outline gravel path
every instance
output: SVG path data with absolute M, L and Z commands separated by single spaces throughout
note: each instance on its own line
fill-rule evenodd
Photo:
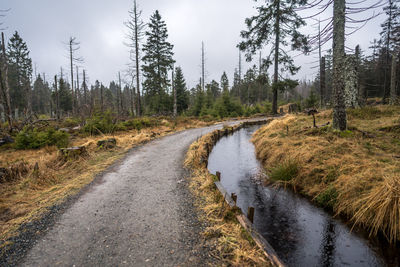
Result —
M 159 139 L 132 150 L 123 160 L 111 167 L 71 203 L 62 215 L 58 216 L 53 225 L 32 247 L 22 261 L 22 266 L 201 266 L 209 263 L 213 260 L 208 256 L 208 249 L 204 246 L 199 234 L 203 226 L 199 223 L 191 195 L 188 190 L 187 174 L 182 166 L 185 154 L 190 144 L 200 136 L 221 126 L 214 126 L 206 128 L 189 130 Z

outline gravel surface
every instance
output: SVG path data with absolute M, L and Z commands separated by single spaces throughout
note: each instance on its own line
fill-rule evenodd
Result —
M 0 265 L 45 266 L 188 266 L 203 266 L 212 263 L 208 247 L 204 245 L 200 233 L 204 226 L 199 222 L 193 202 L 193 198 L 188 189 L 188 174 L 183 167 L 184 156 L 190 144 L 199 137 L 219 127 L 213 126 L 206 128 L 189 130 L 155 140 L 147 144 L 131 150 L 125 158 L 112 166 L 98 177 L 79 194 L 71 198 L 61 205 L 55 206 L 40 220 L 22 226 L 21 234 L 13 240 L 14 245 L 0 257 Z

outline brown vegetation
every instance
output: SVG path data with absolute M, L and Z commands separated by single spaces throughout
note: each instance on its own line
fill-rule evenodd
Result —
M 117 132 L 113 135 L 83 136 L 76 135 L 71 141 L 71 145 L 85 147 L 85 153 L 79 156 L 79 160 L 60 157 L 60 152 L 55 146 L 32 150 L 18 150 L 8 147 L 0 148 L 0 166 L 4 167 L 0 172 L 5 174 L 0 182 L 0 240 L 5 240 L 16 233 L 19 226 L 23 223 L 38 218 L 50 207 L 63 201 L 67 197 L 76 193 L 94 179 L 95 175 L 104 170 L 133 147 L 148 141 L 171 133 L 189 128 L 205 126 L 209 124 L 199 120 L 180 120 L 175 124 L 164 119 L 161 126 L 146 128 L 139 131 L 135 130 Z M 117 146 L 111 149 L 104 149 L 97 145 L 98 141 L 115 137 Z
M 258 157 L 273 178 L 283 184 L 292 186 L 294 190 L 309 197 L 322 206 L 332 209 L 335 213 L 345 215 L 356 225 L 362 226 L 370 230 L 370 235 L 375 235 L 379 232 L 384 234 L 391 243 L 400 240 L 400 154 L 399 107 L 378 106 L 348 110 L 349 127 L 347 131 L 335 131 L 329 125 L 321 127 L 314 128 L 311 117 L 304 115 L 288 115 L 261 128 L 254 135 L 252 140 L 255 144 Z M 330 120 L 332 111 L 328 110 L 316 115 L 317 125 L 325 124 Z
M 213 256 L 220 261 L 223 266 L 270 266 L 269 262 L 266 258 L 263 252 L 255 243 L 248 232 L 240 225 L 235 216 L 238 210 L 230 208 L 230 206 L 226 204 L 224 199 L 215 186 L 216 177 L 208 172 L 207 167 L 207 159 L 212 147 L 218 139 L 217 136 L 225 131 L 232 131 L 232 128 L 225 126 L 223 130 L 218 133 L 218 131 L 205 135 L 191 145 L 187 154 L 185 162 L 186 166 L 191 168 L 193 172 L 190 184 L 191 190 L 196 197 L 196 204 L 202 212 L 201 219 L 207 222 L 208 227 L 203 234 L 207 241 L 216 248 Z

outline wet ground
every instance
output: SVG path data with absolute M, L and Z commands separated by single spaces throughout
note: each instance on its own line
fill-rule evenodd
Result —
M 262 167 L 256 158 L 253 144 L 249 140 L 258 126 L 248 127 L 220 140 L 211 152 L 208 163 L 208 168 L 212 174 L 221 171 L 221 181 L 228 193 L 236 193 L 238 197 L 238 206 L 245 212 L 249 206 L 255 207 L 255 215 L 254 224 L 257 229 L 273 247 L 281 259 L 290 266 L 395 266 L 398 261 L 392 255 L 388 257 L 381 256 L 386 248 L 371 244 L 362 234 L 351 232 L 346 225 L 323 210 L 314 206 L 307 200 L 294 194 L 290 190 L 277 189 L 260 185 L 259 179 L 263 172 Z
M 192 197 L 188 189 L 188 174 L 183 167 L 184 156 L 190 144 L 202 135 L 222 126 L 215 126 L 206 128 L 189 130 L 159 139 L 132 150 L 125 158 L 101 175 L 58 217 L 48 231 L 28 251 L 26 256 L 19 255 L 22 259 L 11 259 L 7 264 L 16 264 L 24 266 L 204 266 L 212 262 L 208 252 L 208 248 L 204 247 L 200 233 L 204 226 L 198 220 Z

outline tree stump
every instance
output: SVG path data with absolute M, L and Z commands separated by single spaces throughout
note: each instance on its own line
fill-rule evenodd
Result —
M 299 111 L 298 106 L 297 104 L 290 104 L 288 110 L 289 113 L 297 113 Z
M 12 143 L 14 143 L 14 139 L 9 136 L 5 136 L 1 138 L 0 139 L 0 146 Z
M 111 149 L 115 147 L 117 143 L 116 139 L 114 138 L 108 138 L 110 139 L 102 140 L 101 140 L 97 142 L 97 146 L 102 149 Z
M 64 148 L 60 149 L 60 155 L 62 159 L 66 161 L 75 159 L 86 156 L 88 154 L 86 148 L 87 147 L 81 146 L 77 147 Z

